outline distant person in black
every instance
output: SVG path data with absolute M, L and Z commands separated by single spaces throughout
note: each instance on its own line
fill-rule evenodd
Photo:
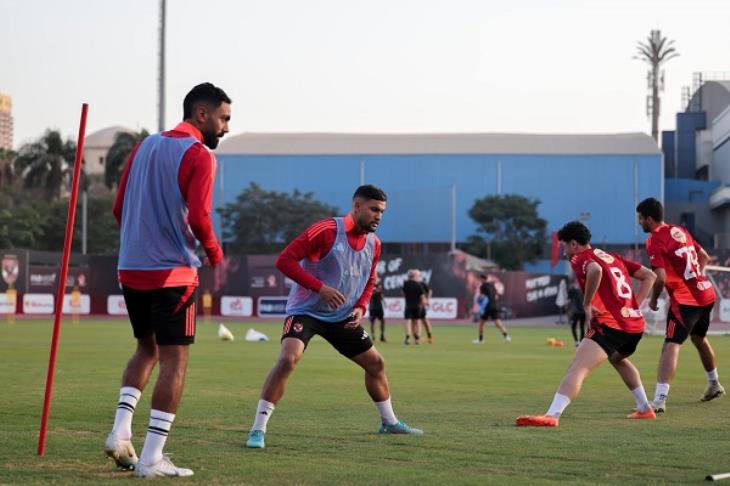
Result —
M 405 311 L 404 316 L 406 320 L 405 329 L 405 337 L 404 344 L 410 344 L 410 336 L 413 332 L 414 344 L 420 344 L 420 339 L 418 321 L 424 317 L 426 298 L 425 290 L 421 283 L 417 280 L 418 276 L 418 271 L 414 269 L 408 270 L 408 279 L 404 284 L 402 289 L 405 299 Z
M 576 347 L 578 346 L 580 341 L 584 338 L 586 316 L 583 305 L 584 295 L 576 281 L 568 291 L 568 301 L 571 330 Z M 578 339 L 577 329 L 578 323 L 580 326 L 580 339 Z
M 497 328 L 502 332 L 504 343 L 509 343 L 511 340 L 506 328 L 501 322 L 498 302 L 499 296 L 494 284 L 489 282 L 486 274 L 482 274 L 481 277 L 480 296 L 479 296 L 481 311 L 478 339 L 471 341 L 475 344 L 483 344 L 483 332 L 485 323 L 489 319 L 493 319 Z
M 380 320 L 380 342 L 386 342 L 385 334 L 384 305 L 384 298 L 382 282 L 376 282 L 369 304 L 368 312 L 371 325 L 371 335 L 373 340 L 376 340 L 375 323 L 376 320 Z
M 432 292 L 431 288 L 423 280 L 422 273 L 416 268 L 416 280 L 422 287 L 424 292 L 422 313 L 420 321 L 422 322 L 426 331 L 429 344 L 433 344 L 432 327 L 430 322 L 427 317 L 427 313 Z M 420 335 L 420 324 L 417 320 L 416 325 L 416 334 Z

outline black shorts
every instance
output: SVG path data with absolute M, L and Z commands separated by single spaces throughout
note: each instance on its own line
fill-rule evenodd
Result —
M 194 342 L 196 326 L 197 303 L 197 287 L 191 286 L 170 287 L 150 290 L 138 290 L 123 286 L 122 290 L 135 338 L 142 338 L 154 335 L 158 345 L 188 345 Z
M 693 306 L 678 304 L 679 316 L 677 316 L 671 306 L 668 313 L 665 337 L 665 342 L 669 342 L 681 344 L 686 340 L 689 335 L 705 337 L 709 327 L 713 304 L 706 306 Z
M 500 319 L 500 312 L 498 308 L 496 307 L 487 307 L 481 315 L 481 319 L 484 320 L 492 319 L 493 320 Z
M 610 357 L 614 352 L 628 357 L 634 353 L 640 340 L 642 339 L 644 333 L 629 333 L 609 327 L 604 324 L 599 323 L 591 327 L 584 337 L 594 340 Z
M 376 319 L 384 320 L 384 311 L 382 307 L 379 308 L 372 308 L 368 310 L 368 314 L 371 321 L 373 321 Z
M 421 306 L 406 306 L 404 314 L 405 319 L 421 319 L 425 318 L 425 308 Z
M 285 320 L 281 339 L 294 338 L 301 340 L 306 347 L 311 338 L 315 335 L 319 335 L 332 345 L 338 352 L 348 358 L 352 358 L 370 349 L 374 344 L 362 325 L 350 330 L 344 327 L 347 321 L 332 323 L 322 321 L 307 315 L 288 316 Z

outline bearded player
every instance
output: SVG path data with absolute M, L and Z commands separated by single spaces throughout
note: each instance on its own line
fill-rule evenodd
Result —
M 590 244 L 591 233 L 587 227 L 577 220 L 564 225 L 558 233 L 559 240 L 564 244 L 565 255 L 569 260 L 584 294 L 583 304 L 587 321 L 591 323 L 590 329 L 580 344 L 565 376 L 546 414 L 541 416 L 521 416 L 516 419 L 516 426 L 558 426 L 560 417 L 569 404 L 577 397 L 584 381 L 593 370 L 607 360 L 612 364 L 634 397 L 637 410 L 626 417 L 632 419 L 655 419 L 656 415 L 648 400 L 637 369 L 628 359 L 634 352 L 643 335 L 644 320 L 638 306 L 647 296 L 656 278 L 652 271 L 635 262 L 592 248 Z M 631 283 L 631 277 L 640 281 L 639 291 L 634 295 Z
M 644 231 L 650 234 L 646 242 L 646 250 L 652 267 L 658 276 L 652 290 L 649 306 L 654 310 L 658 309 L 658 299 L 665 286 L 669 294 L 670 304 L 667 320 L 665 340 L 658 365 L 657 382 L 653 405 L 656 412 L 665 412 L 669 389 L 675 375 L 680 348 L 689 335 L 698 352 L 708 380 L 707 387 L 699 400 L 710 401 L 725 394 L 725 390 L 719 382 L 715 354 L 706 336 L 715 299 L 715 293 L 709 280 L 704 274 L 704 269 L 709 259 L 708 255 L 687 230 L 679 226 L 665 224 L 662 204 L 654 198 L 647 198 L 637 206 L 637 218 Z
M 277 259 L 276 266 L 284 274 L 295 282 L 287 301 L 287 317 L 284 323 L 280 354 L 264 384 L 253 424 L 246 445 L 250 448 L 264 448 L 267 425 L 276 405 L 283 397 L 288 380 L 313 336 L 319 335 L 330 343 L 337 351 L 365 370 L 365 386 L 381 417 L 380 433 L 423 435 L 421 430 L 410 427 L 397 419 L 392 408 L 384 361 L 360 323 L 371 296 L 376 277 L 376 268 L 381 249 L 380 241 L 374 234 L 385 211 L 387 196 L 381 189 L 371 185 L 363 185 L 354 192 L 351 214 L 343 218 L 331 218 L 316 222 L 289 244 Z

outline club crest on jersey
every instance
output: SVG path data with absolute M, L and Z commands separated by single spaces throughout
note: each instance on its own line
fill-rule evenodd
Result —
M 702 281 L 698 281 L 697 283 L 697 287 L 700 291 L 704 291 L 709 289 L 713 286 L 712 285 L 709 281 L 706 280 Z
M 295 333 L 299 333 L 302 332 L 303 328 L 303 324 L 299 322 L 297 322 L 293 324 L 293 329 Z
M 602 250 L 598 249 L 594 249 L 593 254 L 603 261 L 608 264 L 612 264 L 615 260 L 612 256 Z
M 679 242 L 684 244 L 687 240 L 685 233 L 680 229 L 676 227 L 672 227 L 670 231 L 670 236 L 671 234 L 672 238 Z

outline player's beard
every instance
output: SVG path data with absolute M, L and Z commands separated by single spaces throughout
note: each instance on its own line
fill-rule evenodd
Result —
M 223 133 L 209 132 L 203 132 L 203 142 L 209 149 L 214 150 L 218 146 L 220 138 L 223 136 Z
M 357 223 L 359 228 L 364 232 L 367 233 L 371 233 L 376 231 L 377 227 L 372 227 L 373 224 L 377 222 L 373 221 L 375 220 L 367 222 L 364 223 L 360 218 Z

